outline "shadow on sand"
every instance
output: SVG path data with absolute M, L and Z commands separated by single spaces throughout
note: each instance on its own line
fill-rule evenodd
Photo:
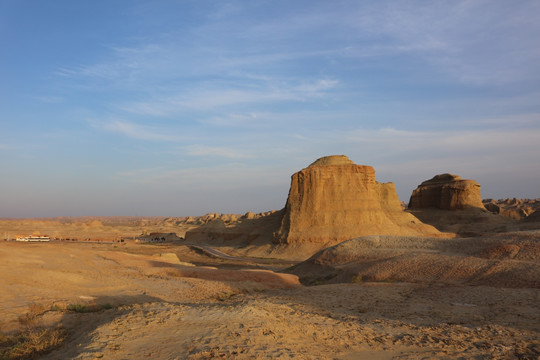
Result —
M 133 305 L 138 304 L 157 302 L 164 302 L 162 299 L 155 297 L 142 294 L 140 295 L 110 296 L 101 296 L 97 297 L 90 302 L 83 302 L 69 305 L 57 325 L 66 330 L 67 336 L 63 345 L 59 348 L 39 357 L 41 359 L 47 359 L 74 358 L 80 354 L 92 341 L 92 335 L 94 331 L 101 326 L 111 322 L 115 319 L 130 312 Z

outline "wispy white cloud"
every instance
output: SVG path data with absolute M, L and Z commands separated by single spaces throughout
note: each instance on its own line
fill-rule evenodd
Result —
M 285 101 L 303 98 L 298 92 L 302 89 L 315 91 L 314 97 L 325 90 L 323 81 L 347 83 L 347 71 L 325 66 L 332 61 L 353 58 L 371 58 L 385 60 L 399 56 L 405 56 L 418 61 L 415 68 L 417 72 L 434 71 L 447 76 L 446 80 L 478 85 L 503 84 L 540 79 L 540 48 L 536 46 L 540 25 L 537 20 L 540 10 L 540 5 L 528 1 L 512 4 L 502 1 L 467 1 L 463 0 L 443 4 L 407 2 L 346 2 L 339 4 L 318 2 L 298 13 L 282 14 L 278 17 L 246 12 L 257 10 L 257 5 L 247 6 L 239 2 L 232 5 L 235 11 L 216 9 L 218 16 L 208 15 L 207 22 L 199 23 L 189 31 L 153 35 L 129 46 L 109 46 L 109 56 L 102 62 L 59 68 L 57 74 L 65 77 L 98 79 L 128 89 L 147 92 L 152 98 L 147 102 L 138 102 L 132 110 L 151 115 L 160 115 L 168 111 L 160 108 L 177 108 L 183 106 L 202 107 L 243 101 Z M 311 74 L 311 84 L 293 85 L 306 80 L 292 71 L 312 62 L 319 64 L 315 71 L 331 69 L 332 73 L 328 80 L 316 80 Z M 196 85 L 203 83 L 206 88 L 208 78 L 227 80 L 207 93 Z M 292 78 L 286 85 L 268 84 L 261 88 L 260 79 Z M 238 88 L 238 79 L 248 84 L 255 80 L 256 89 Z M 205 96 L 208 101 L 197 97 L 194 93 Z M 319 41 L 305 41 L 315 36 Z M 171 81 L 180 86 L 170 86 Z
M 359 145 L 364 149 L 374 149 L 374 157 L 380 158 L 380 155 L 397 162 L 407 158 L 412 159 L 419 156 L 423 158 L 435 158 L 442 155 L 461 159 L 465 156 L 469 158 L 478 155 L 482 157 L 486 154 L 510 153 L 519 161 L 519 155 L 526 153 L 533 155 L 540 140 L 540 128 L 522 128 L 510 129 L 505 128 L 479 129 L 465 129 L 449 131 L 411 131 L 388 128 L 367 130 L 363 129 L 333 135 L 337 138 L 341 138 L 351 144 Z M 498 161 L 495 155 L 493 161 Z
M 118 173 L 117 176 L 129 177 L 134 182 L 145 184 L 152 184 L 169 185 L 174 184 L 175 187 L 183 187 L 192 190 L 208 189 L 212 191 L 223 189 L 241 189 L 256 184 L 261 186 L 282 185 L 288 183 L 288 175 L 283 173 L 283 169 L 280 169 L 273 166 L 249 166 L 239 163 L 227 163 L 220 166 L 214 166 L 210 167 L 198 166 L 178 169 L 164 169 L 150 170 L 146 169 L 142 171 L 135 170 L 131 172 L 126 172 Z
M 277 102 L 301 102 L 322 97 L 329 91 L 336 87 L 339 82 L 334 79 L 320 79 L 315 81 L 304 81 L 296 84 L 269 82 L 261 82 L 238 88 L 238 84 L 233 84 L 233 87 L 228 87 L 216 89 L 207 89 L 199 88 L 173 95 L 159 96 L 147 101 L 143 101 L 121 105 L 121 110 L 138 115 L 165 116 L 177 115 L 190 110 L 204 110 L 213 109 L 235 105 L 255 104 L 262 105 Z
M 222 127 L 231 127 L 248 126 L 258 119 L 259 115 L 253 112 L 248 114 L 232 113 L 221 116 L 214 116 L 208 119 L 201 120 L 200 122 L 204 124 L 208 124 L 217 126 Z
M 304 94 L 308 94 L 316 97 L 320 96 L 322 91 L 328 90 L 334 88 L 340 81 L 333 79 L 322 79 L 315 82 L 301 84 L 295 87 L 294 90 L 299 93 Z
M 422 61 L 430 67 L 456 81 L 473 85 L 506 84 L 540 78 L 540 49 L 536 46 L 540 25 L 537 19 L 540 13 L 540 5 L 533 1 L 525 1 L 514 3 L 503 1 L 472 1 L 463 0 L 444 3 L 392 2 L 379 1 L 379 2 L 347 4 L 342 7 L 330 5 L 326 8 L 325 19 L 319 19 L 323 25 L 333 23 L 336 30 L 332 33 L 350 41 L 341 54 L 358 58 L 370 57 L 386 59 L 390 56 L 404 55 Z M 317 22 L 306 21 L 305 25 L 317 29 Z
M 482 1 L 461 1 L 452 3 L 446 8 L 433 3 L 414 12 L 411 8 L 403 9 L 396 18 L 403 19 L 394 23 L 396 27 L 390 31 L 405 43 L 413 47 L 425 47 L 419 54 L 442 71 L 465 83 L 480 84 L 505 84 L 540 77 L 540 52 L 535 45 L 540 28 L 538 21 L 533 21 L 540 13 L 540 7 L 532 2 L 515 3 Z
M 127 47 L 114 46 L 104 48 L 109 50 L 107 59 L 105 61 L 87 64 L 80 64 L 76 66 L 58 68 L 55 74 L 59 76 L 74 78 L 92 78 L 112 81 L 121 80 L 130 81 L 135 77 L 139 77 L 150 71 L 155 67 L 154 72 L 159 72 L 163 65 L 168 63 L 168 56 L 174 48 L 166 48 L 166 45 L 158 43 L 146 43 L 144 42 L 135 46 Z
M 118 119 L 109 119 L 105 120 L 88 120 L 88 121 L 92 127 L 111 132 L 120 134 L 129 138 L 140 140 L 155 141 L 179 142 L 185 139 L 184 137 L 168 133 L 164 129 L 160 130 L 153 127 L 136 124 L 129 121 Z
M 480 125 L 488 128 L 489 129 L 494 127 L 498 128 L 505 127 L 517 128 L 524 127 L 528 127 L 532 128 L 540 126 L 540 113 L 525 113 L 523 114 L 513 114 L 510 116 L 495 116 L 484 118 L 476 118 L 467 120 L 467 123 L 473 125 Z
M 400 198 L 407 201 L 412 190 L 421 182 L 441 173 L 450 172 L 478 181 L 482 185 L 483 195 L 491 197 L 535 197 L 538 191 L 538 182 L 540 178 L 540 169 L 537 165 L 538 161 L 538 145 L 540 141 L 540 127 L 527 127 L 515 128 L 501 127 L 494 129 L 463 129 L 451 131 L 412 131 L 393 128 L 369 129 L 358 129 L 351 131 L 338 130 L 321 133 L 307 133 L 288 153 L 295 153 L 296 168 L 298 169 L 320 156 L 335 154 L 347 154 L 355 163 L 373 166 L 377 173 L 377 179 L 384 182 L 391 181 L 395 183 Z M 285 163 L 289 161 L 285 157 L 281 160 Z M 301 164 L 298 160 L 302 160 L 306 164 Z
M 210 146 L 194 145 L 186 147 L 186 154 L 191 156 L 212 157 L 219 157 L 231 159 L 252 159 L 256 156 L 245 151 L 240 151 L 229 147 L 217 146 Z
M 142 184 L 161 184 L 165 186 L 185 187 L 196 190 L 203 189 L 239 191 L 243 187 L 259 184 L 260 188 L 279 186 L 284 200 L 290 177 L 293 173 L 307 166 L 318 157 L 334 154 L 345 154 L 358 164 L 374 166 L 378 181 L 394 181 L 400 198 L 407 200 L 411 192 L 420 182 L 440 173 L 449 172 L 479 181 L 489 196 L 509 196 L 523 192 L 533 192 L 540 176 L 540 168 L 536 167 L 538 153 L 537 146 L 540 141 L 540 129 L 531 128 L 510 130 L 503 128 L 497 130 L 411 131 L 393 128 L 357 129 L 353 131 L 310 131 L 289 137 L 294 140 L 283 146 L 287 149 L 277 149 L 268 155 L 268 143 L 257 149 L 247 142 L 229 146 L 219 143 L 214 146 L 187 146 L 178 151 L 194 158 L 219 158 L 219 165 L 195 161 L 185 164 L 180 168 L 164 167 L 122 172 L 120 175 Z M 526 177 L 516 174 L 528 168 Z
M 37 100 L 43 103 L 54 104 L 60 104 L 64 102 L 65 100 L 65 98 L 61 96 L 54 96 L 48 95 L 44 95 L 42 96 L 37 96 L 36 99 Z

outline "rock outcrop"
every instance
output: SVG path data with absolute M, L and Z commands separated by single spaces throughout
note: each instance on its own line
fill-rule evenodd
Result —
M 370 166 L 356 165 L 344 155 L 323 157 L 306 168 L 292 175 L 291 185 L 280 229 L 274 236 L 274 242 L 282 244 L 307 244 L 330 245 L 360 236 L 370 235 L 443 236 L 440 232 L 433 227 L 422 223 L 412 215 L 403 211 L 393 183 L 382 184 L 376 181 L 374 169 Z
M 481 198 L 480 190 L 480 186 L 475 180 L 463 180 L 460 176 L 449 174 L 441 174 L 421 183 L 412 193 L 409 203 L 409 209 L 436 208 L 444 210 L 460 210 L 468 208 L 477 208 L 484 209 Z
M 279 227 L 282 217 L 282 211 L 271 211 L 257 214 L 250 212 L 243 216 L 235 217 L 235 221 L 224 222 L 223 217 L 212 220 L 186 232 L 185 237 L 187 242 L 198 242 L 202 241 L 216 245 L 233 245 L 245 248 L 255 244 L 259 246 L 266 244 L 270 246 L 272 239 L 272 235 Z
M 484 199 L 483 204 L 487 210 L 495 214 L 499 214 L 504 216 L 518 220 L 525 219 L 536 211 L 540 210 L 540 199 L 525 199 L 510 198 L 506 199 L 501 199 L 497 200 L 491 199 Z

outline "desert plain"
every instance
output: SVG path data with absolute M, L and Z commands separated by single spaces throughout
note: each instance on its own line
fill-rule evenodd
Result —
M 421 205 L 403 209 L 391 184 L 377 184 L 372 169 L 355 165 L 343 157 L 329 157 L 318 161 L 294 175 L 285 209 L 258 214 L 213 214 L 181 218 L 104 218 L 0 219 L 0 290 L 1 357 L 8 359 L 38 358 L 43 359 L 538 359 L 540 355 L 540 225 L 537 200 L 480 200 L 479 184 L 446 174 L 422 183 L 408 203 Z M 18 235 L 49 235 L 50 242 L 13 242 Z

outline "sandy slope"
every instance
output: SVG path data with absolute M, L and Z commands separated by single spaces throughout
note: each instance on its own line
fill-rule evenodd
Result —
M 0 317 L 4 331 L 18 326 L 17 316 L 25 312 L 29 304 L 98 303 L 115 305 L 112 309 L 86 314 L 52 311 L 45 311 L 38 320 L 45 325 L 60 324 L 68 330 L 69 336 L 63 347 L 47 355 L 42 359 L 304 359 L 358 359 L 479 358 L 536 358 L 540 353 L 540 292 L 538 288 L 512 288 L 432 282 L 371 282 L 304 287 L 291 275 L 263 272 L 224 270 L 183 265 L 171 255 L 171 247 L 152 256 L 159 247 L 142 245 L 137 247 L 81 244 L 21 244 L 0 242 Z M 181 261 L 193 261 L 196 255 L 178 250 Z
M 223 358 L 254 359 L 379 359 L 456 358 L 466 353 L 468 358 L 511 358 L 521 356 L 533 356 L 540 346 L 535 342 L 538 338 L 538 325 L 535 320 L 540 315 L 536 292 L 529 289 L 507 291 L 492 288 L 446 287 L 420 285 L 368 283 L 364 284 L 332 285 L 284 291 L 267 291 L 259 293 L 237 295 L 223 302 L 198 304 L 186 303 L 152 302 L 125 307 L 96 316 L 96 326 L 81 334 L 62 349 L 50 354 L 46 359 L 64 358 L 87 359 L 102 358 L 113 359 L 204 359 Z
M 0 289 L 0 316 L 2 328 L 9 330 L 17 325 L 17 318 L 26 311 L 30 304 L 60 304 L 94 302 L 119 305 L 156 299 L 167 301 L 195 301 L 218 296 L 223 293 L 233 293 L 246 289 L 273 287 L 290 287 L 298 284 L 297 276 L 263 271 L 221 270 L 183 265 L 159 254 L 154 256 L 131 254 L 118 250 L 126 248 L 118 246 L 60 243 L 26 243 L 0 242 Z
M 286 271 L 300 276 L 303 283 L 312 284 L 350 282 L 359 279 L 370 281 L 399 281 L 450 284 L 456 283 L 514 288 L 540 288 L 540 234 L 536 232 L 518 232 L 473 238 L 461 238 L 449 239 L 396 236 L 370 236 L 353 239 L 322 250 L 307 260 Z

